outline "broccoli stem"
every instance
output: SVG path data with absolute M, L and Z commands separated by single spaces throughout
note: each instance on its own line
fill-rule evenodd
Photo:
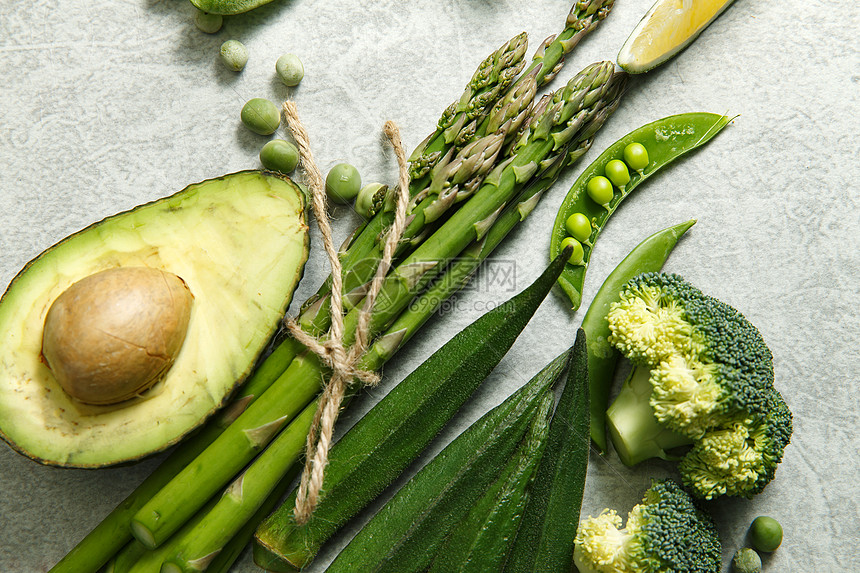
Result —
M 649 399 L 652 389 L 650 381 L 650 367 L 637 365 L 623 385 L 619 394 L 606 413 L 611 440 L 620 459 L 626 466 L 632 466 L 651 458 L 660 458 L 666 460 L 678 460 L 677 456 L 669 455 L 667 451 L 675 448 L 692 444 L 694 440 L 662 427 L 654 416 Z

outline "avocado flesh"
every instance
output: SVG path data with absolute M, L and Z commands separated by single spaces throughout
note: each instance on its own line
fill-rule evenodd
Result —
M 280 323 L 300 278 L 309 250 L 303 191 L 287 178 L 250 170 L 191 185 L 177 194 L 108 218 L 62 240 L 35 258 L 15 277 L 0 301 L 0 435 L 15 449 L 40 463 L 68 467 L 101 467 L 136 460 L 174 444 L 225 403 L 231 391 L 244 380 Z M 121 266 L 147 266 L 171 272 L 183 279 L 194 297 L 185 341 L 172 366 L 158 383 L 136 398 L 110 406 L 85 405 L 72 399 L 63 391 L 40 356 L 45 316 L 52 302 L 73 283 L 96 272 Z

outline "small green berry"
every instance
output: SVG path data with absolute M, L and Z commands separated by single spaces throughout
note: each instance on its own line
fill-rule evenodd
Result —
M 566 220 L 565 227 L 569 235 L 581 242 L 587 241 L 590 237 L 592 232 L 592 228 L 590 220 L 585 214 L 576 212 L 569 216 Z
M 604 168 L 606 177 L 618 188 L 624 188 L 630 180 L 630 174 L 627 166 L 622 160 L 614 159 L 608 162 Z
M 649 165 L 649 158 L 647 150 L 641 143 L 633 142 L 626 146 L 623 152 L 623 158 L 629 167 L 637 171 L 641 172 Z
M 220 52 L 220 56 L 223 63 L 226 67 L 232 71 L 241 71 L 245 66 L 248 60 L 248 50 L 242 43 L 236 40 L 227 40 L 221 45 Z
M 589 196 L 597 203 L 605 206 L 609 204 L 613 197 L 613 189 L 611 181 L 603 176 L 596 176 L 591 178 L 586 185 L 586 190 Z
M 264 98 L 253 98 L 244 105 L 241 111 L 241 121 L 247 128 L 256 133 L 262 135 L 269 135 L 275 132 L 280 124 L 280 115 L 277 108 L 274 103 Z
M 572 252 L 568 260 L 569 263 L 576 265 L 582 263 L 584 256 L 584 252 L 582 244 L 573 237 L 567 237 L 561 241 L 561 249 L 563 250 L 569 246 L 572 246 Z
M 295 145 L 287 141 L 280 139 L 275 139 L 266 143 L 261 150 L 259 155 L 262 165 L 267 169 L 280 172 L 286 174 L 291 173 L 297 166 L 299 159 L 299 152 Z
M 762 562 L 760 557 L 752 548 L 742 548 L 737 551 L 734 556 L 732 562 L 732 571 L 735 573 L 761 573 L 762 569 Z
M 276 64 L 276 72 L 284 84 L 291 87 L 299 84 L 303 78 L 304 72 L 303 65 L 300 59 L 295 54 L 284 54 L 277 59 Z
M 357 169 L 352 165 L 345 163 L 341 163 L 334 166 L 327 175 L 326 180 L 326 192 L 331 200 L 340 203 L 347 203 L 353 200 L 358 194 L 361 188 L 361 178 Z
M 776 550 L 781 544 L 783 537 L 783 530 L 778 521 L 773 518 L 766 516 L 759 516 L 754 519 L 750 528 L 750 536 L 753 546 L 760 551 L 765 552 L 771 552 Z
M 223 24 L 223 17 L 219 14 L 213 14 L 207 13 L 201 10 L 197 10 L 194 19 L 196 27 L 205 33 L 213 34 L 219 31 Z

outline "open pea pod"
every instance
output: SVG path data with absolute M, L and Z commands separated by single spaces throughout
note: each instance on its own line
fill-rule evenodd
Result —
M 610 146 L 591 164 L 582 173 L 570 189 L 558 212 L 552 231 L 550 253 L 552 259 L 565 247 L 564 242 L 575 242 L 574 255 L 561 274 L 558 283 L 569 298 L 575 310 L 580 306 L 585 275 L 593 248 L 599 235 L 609 218 L 624 198 L 655 173 L 679 157 L 705 144 L 718 134 L 733 118 L 729 116 L 700 112 L 669 116 L 643 126 L 629 133 Z M 629 145 L 637 143 L 645 147 L 645 155 L 638 146 L 624 154 Z M 619 184 L 626 177 L 630 177 L 627 183 Z M 602 182 L 607 186 L 594 185 Z M 580 235 L 572 240 L 571 235 Z

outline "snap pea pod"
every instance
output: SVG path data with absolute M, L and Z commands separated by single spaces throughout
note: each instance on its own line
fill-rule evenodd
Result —
M 623 286 L 636 275 L 646 272 L 655 272 L 660 270 L 680 238 L 696 221 L 691 220 L 657 232 L 644 240 L 629 253 L 608 276 L 596 294 L 583 320 L 582 327 L 587 336 L 589 392 L 590 396 L 590 427 L 591 439 L 601 453 L 606 452 L 606 439 L 605 420 L 611 384 L 619 353 L 607 342 L 610 332 L 606 318 L 610 305 L 618 300 L 618 294 Z
M 328 569 L 328 573 L 379 572 L 405 573 L 425 571 L 449 534 L 498 478 L 500 472 L 526 441 L 545 438 L 553 398 L 551 387 L 564 370 L 568 355 L 563 354 L 546 367 L 527 384 L 461 434 L 406 484 L 365 526 L 338 556 Z
M 569 571 L 584 489 L 590 445 L 588 437 L 588 417 L 589 407 L 587 357 L 587 333 L 579 328 L 572 350 L 567 379 L 550 425 L 546 448 L 541 458 L 520 524 L 504 568 L 506 573 L 516 573 L 526 571 Z M 487 567 L 485 571 L 502 569 Z
M 705 144 L 718 134 L 734 118 L 711 113 L 695 112 L 669 116 L 643 126 L 629 133 L 610 146 L 590 165 L 582 173 L 572 186 L 560 208 L 553 227 L 551 237 L 550 258 L 556 258 L 569 234 L 565 224 L 571 216 L 578 213 L 584 215 L 590 228 L 581 242 L 581 260 L 568 264 L 558 282 L 562 289 L 569 298 L 574 310 L 580 306 L 584 279 L 592 250 L 601 231 L 620 203 L 635 189 L 654 174 L 679 157 Z M 603 192 L 612 193 L 606 205 L 598 203 L 586 189 L 592 179 L 607 175 L 607 164 L 616 160 L 622 161 L 626 147 L 632 143 L 643 144 L 647 152 L 647 165 L 642 169 L 629 169 L 629 182 L 622 186 L 612 185 Z

